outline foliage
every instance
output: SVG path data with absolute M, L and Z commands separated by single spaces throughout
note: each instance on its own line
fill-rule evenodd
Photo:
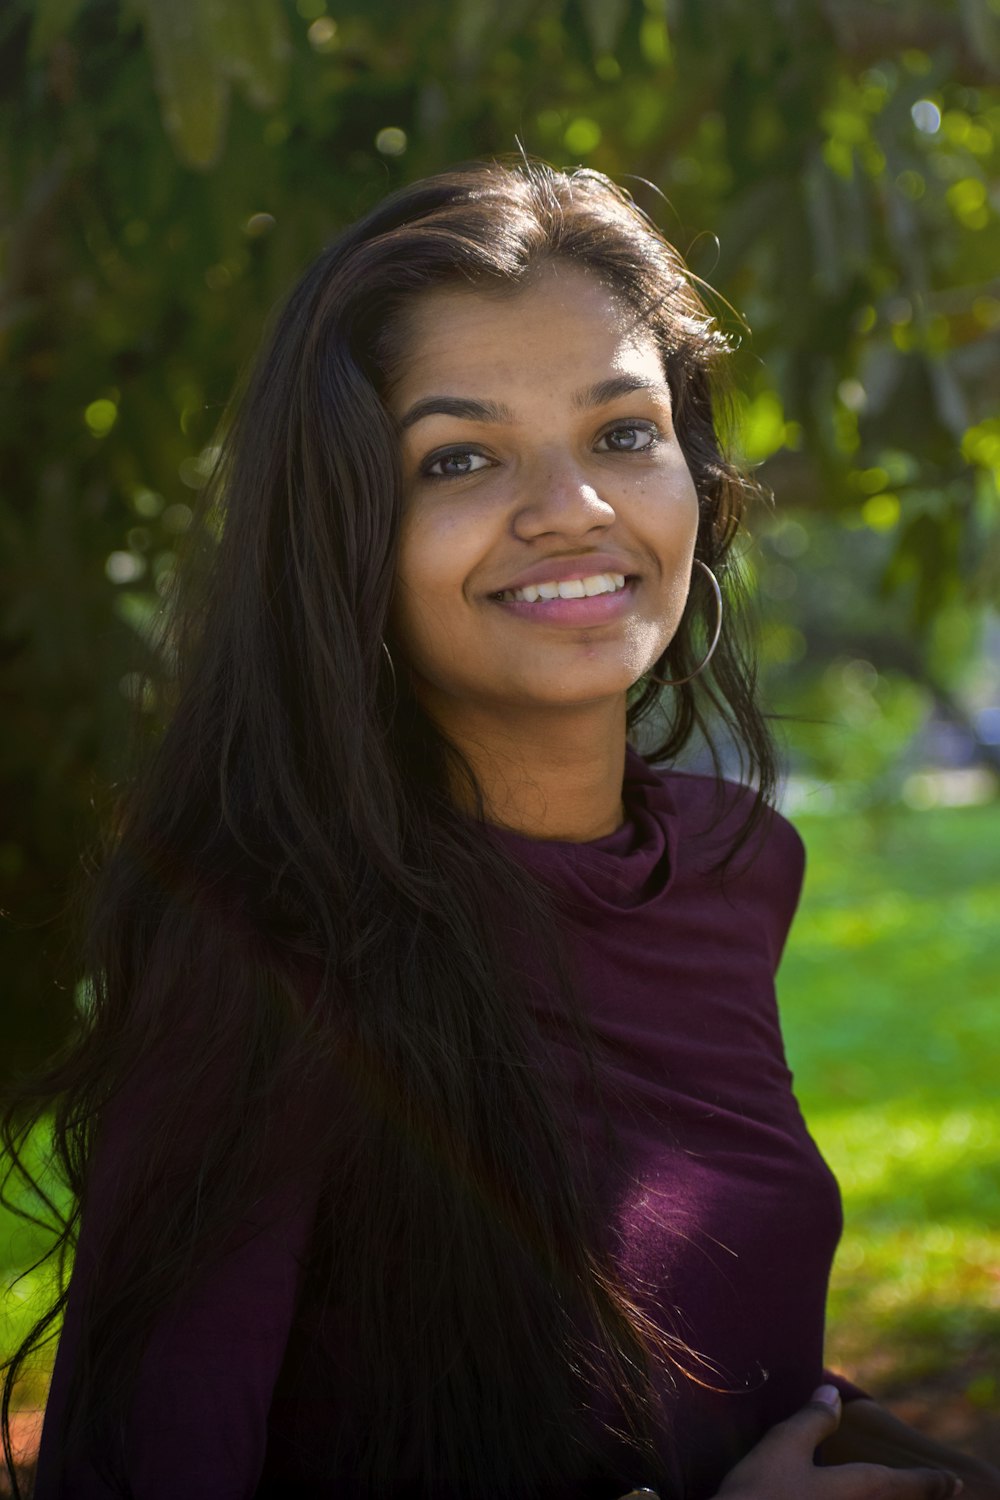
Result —
M 43 1259 L 51 1247 L 56 1229 L 50 1208 L 18 1178 L 6 1182 L 0 1209 L 0 1366 L 11 1354 L 33 1326 L 38 1316 L 51 1304 L 58 1272 L 53 1261 Z M 55 1351 L 57 1329 L 28 1367 L 18 1388 L 17 1401 L 24 1407 L 44 1406 Z M 57 1213 L 68 1208 L 67 1194 L 56 1179 L 49 1163 L 48 1133 L 40 1125 L 27 1143 L 24 1162 L 51 1195 Z M 34 1224 L 14 1214 L 10 1205 L 33 1216 Z
M 913 630 L 910 598 L 901 590 L 888 595 L 879 582 L 892 562 L 894 539 L 885 532 L 874 532 L 859 518 L 787 508 L 759 529 L 752 562 L 764 618 L 763 635 L 767 697 L 787 716 L 780 727 L 794 768 L 807 773 L 845 804 L 868 807 L 874 813 L 909 793 L 926 752 L 919 732 L 932 716 L 950 725 L 981 764 L 980 778 L 988 784 L 988 768 L 1000 773 L 1000 746 L 984 741 L 975 709 L 995 692 L 988 660 L 976 654 L 981 623 L 975 611 L 958 600 L 940 601 L 923 632 Z
M 891 599 L 921 679 L 942 610 L 972 621 L 1000 579 L 996 341 L 1000 322 L 1000 232 L 995 204 L 1000 128 L 1000 13 L 995 0 L 787 0 L 762 8 L 728 0 L 458 0 L 411 6 L 378 0 L 221 0 L 9 0 L 0 14 L 0 191 L 5 205 L 0 306 L 2 606 L 0 668 L 6 713 L 0 777 L 9 823 L 0 836 L 0 903 L 12 912 L 6 1065 L 29 1063 L 63 1027 L 76 977 L 62 911 L 78 858 L 123 764 L 132 708 L 155 723 L 159 668 L 150 628 L 168 597 L 178 545 L 212 460 L 213 432 L 235 377 L 253 353 L 266 312 L 315 249 L 390 187 L 459 159 L 523 147 L 562 164 L 584 163 L 625 181 L 722 295 L 714 302 L 741 351 L 746 450 L 778 492 L 804 505 L 802 525 L 822 519 L 834 541 L 852 527 L 881 557 L 872 597 Z M 749 319 L 753 341 L 723 298 Z M 791 672 L 778 654 L 775 682 Z

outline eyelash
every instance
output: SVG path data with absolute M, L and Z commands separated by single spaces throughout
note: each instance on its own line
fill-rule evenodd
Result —
M 637 449 L 610 449 L 600 450 L 626 454 L 639 452 L 648 453 L 658 445 L 661 435 L 654 423 L 636 420 L 630 421 L 616 422 L 604 430 L 598 441 L 608 437 L 612 434 L 627 431 L 643 433 L 649 437 L 650 441 Z
M 613 453 L 622 456 L 630 456 L 637 453 L 649 454 L 661 441 L 661 433 L 654 423 L 636 420 L 614 422 L 599 435 L 597 443 L 616 433 L 627 432 L 644 433 L 650 440 L 637 449 L 601 449 L 597 451 Z M 434 466 L 454 457 L 487 458 L 477 448 L 457 445 L 432 453 L 423 463 L 420 470 L 421 476 L 433 481 L 445 481 L 466 477 L 470 474 L 481 470 L 468 470 L 464 473 L 446 474 L 434 472 Z
M 467 473 L 476 471 L 466 471 L 466 473 L 449 474 L 433 473 L 433 466 L 454 457 L 486 457 L 482 453 L 471 447 L 456 446 L 452 448 L 438 451 L 429 456 L 421 466 L 421 476 L 433 480 L 446 480 L 467 477 Z

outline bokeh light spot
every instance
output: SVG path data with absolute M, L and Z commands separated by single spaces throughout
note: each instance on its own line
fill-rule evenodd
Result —
M 96 437 L 103 437 L 113 428 L 118 416 L 118 408 L 114 401 L 103 398 L 89 403 L 84 411 L 84 420 L 91 433 Z
M 567 127 L 564 133 L 564 144 L 570 152 L 582 156 L 589 154 L 599 145 L 602 135 L 601 129 L 597 122 L 587 117 L 576 117 Z
M 390 126 L 379 130 L 375 138 L 375 146 L 378 152 L 384 156 L 397 157 L 404 154 L 408 145 L 408 139 L 406 133 L 400 127 Z
M 140 517 L 151 518 L 158 516 L 162 511 L 164 506 L 164 500 L 162 496 L 148 488 L 142 487 L 132 491 L 131 501 L 133 508 Z
M 862 506 L 862 516 L 866 525 L 876 531 L 889 531 L 898 523 L 901 507 L 898 496 L 890 493 L 881 493 L 870 497 Z
M 926 134 L 935 134 L 940 130 L 942 117 L 940 108 L 930 99 L 922 99 L 915 102 L 911 107 L 911 116 L 917 129 Z
M 321 53 L 329 51 L 336 45 L 337 24 L 330 16 L 320 15 L 309 27 L 307 33 L 308 41 L 313 50 Z
M 113 584 L 126 584 L 136 582 L 146 571 L 146 559 L 140 555 L 126 550 L 119 550 L 111 553 L 107 558 L 105 564 L 105 574 Z
M 167 507 L 162 516 L 162 524 L 167 531 L 174 533 L 180 533 L 186 531 L 189 527 L 193 518 L 193 513 L 191 507 L 182 503 L 176 503 Z

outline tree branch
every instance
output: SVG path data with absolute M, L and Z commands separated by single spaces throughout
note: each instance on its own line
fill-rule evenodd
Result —
M 973 48 L 957 13 L 944 13 L 936 9 L 912 7 L 890 9 L 852 0 L 821 0 L 821 7 L 835 37 L 838 51 L 862 67 L 888 60 L 909 49 L 932 53 L 946 48 L 952 56 L 952 76 L 959 82 L 969 84 L 990 84 L 1000 78 L 1000 69 L 987 57 Z

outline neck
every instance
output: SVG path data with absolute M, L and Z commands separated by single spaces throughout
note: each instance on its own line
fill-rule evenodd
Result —
M 488 821 L 534 838 L 584 843 L 614 831 L 623 821 L 622 788 L 626 742 L 625 701 L 520 716 L 505 715 L 501 722 L 486 713 L 451 715 L 434 710 L 435 721 L 470 764 L 483 793 Z M 462 802 L 468 800 L 467 790 L 456 785 L 456 795 Z

